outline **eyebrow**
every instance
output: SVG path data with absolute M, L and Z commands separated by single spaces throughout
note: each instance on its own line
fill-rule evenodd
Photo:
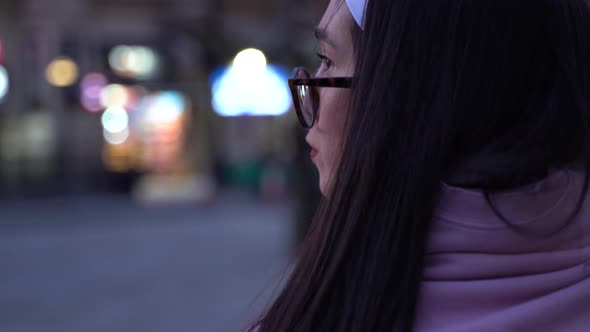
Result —
M 337 44 L 329 37 L 325 30 L 319 27 L 316 27 L 314 30 L 314 34 L 318 41 L 323 41 L 325 42 L 334 48 L 337 48 Z

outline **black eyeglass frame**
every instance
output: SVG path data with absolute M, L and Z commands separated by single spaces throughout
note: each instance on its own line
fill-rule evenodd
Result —
M 312 78 L 308 70 L 304 67 L 298 67 L 293 70 L 291 77 L 288 81 L 289 87 L 292 95 L 294 107 L 300 124 L 306 129 L 309 129 L 313 127 L 318 112 L 319 102 L 319 94 L 316 88 L 318 87 L 339 88 L 352 88 L 353 78 L 351 77 L 326 77 Z M 300 86 L 308 87 L 311 94 L 312 116 L 311 123 L 307 123 L 303 114 L 302 106 L 299 101 L 303 99 L 299 97 L 298 88 Z M 307 77 L 301 77 L 300 73 L 302 73 Z

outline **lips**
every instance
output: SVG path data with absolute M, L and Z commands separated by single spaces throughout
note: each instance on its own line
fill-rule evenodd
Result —
M 312 160 L 317 156 L 318 152 L 318 151 L 310 141 L 308 137 L 306 139 L 306 143 L 309 145 L 310 151 L 309 155 Z
M 310 159 L 312 159 L 312 160 L 317 156 L 318 152 L 318 151 L 312 148 L 312 150 L 310 152 Z

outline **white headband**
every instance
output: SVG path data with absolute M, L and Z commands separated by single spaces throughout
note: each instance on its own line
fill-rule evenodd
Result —
M 346 0 L 346 2 L 352 15 L 359 26 L 362 28 L 364 27 L 364 13 L 367 1 L 368 0 Z

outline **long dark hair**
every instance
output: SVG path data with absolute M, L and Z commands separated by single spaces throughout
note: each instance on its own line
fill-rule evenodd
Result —
M 546 175 L 549 169 L 579 163 L 590 172 L 590 16 L 584 0 L 369 0 L 365 28 L 357 43 L 357 66 L 352 105 L 347 123 L 341 161 L 333 179 L 331 192 L 323 201 L 286 286 L 259 322 L 261 332 L 314 331 L 412 331 L 428 233 L 442 182 L 482 189 L 488 198 L 494 193 L 527 184 Z M 588 188 L 588 176 L 573 216 L 578 212 Z

